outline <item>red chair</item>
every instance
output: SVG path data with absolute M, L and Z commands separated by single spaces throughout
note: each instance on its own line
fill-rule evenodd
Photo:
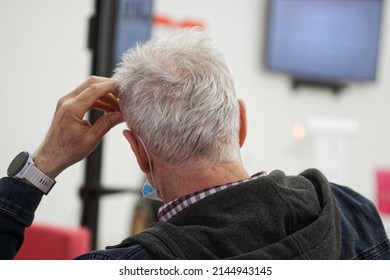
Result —
M 380 169 L 376 171 L 377 189 L 377 198 L 378 208 L 381 213 L 386 214 L 390 214 L 390 169 L 384 170 L 386 169 Z
M 26 229 L 25 240 L 21 248 L 14 259 L 19 260 L 69 260 L 79 255 L 90 251 L 90 245 L 91 235 L 89 229 L 83 227 L 77 228 L 63 227 L 40 224 L 33 224 L 32 226 Z

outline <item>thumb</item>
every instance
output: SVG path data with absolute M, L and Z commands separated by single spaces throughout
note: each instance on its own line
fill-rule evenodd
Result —
M 121 112 L 110 112 L 105 114 L 97 120 L 95 124 L 92 126 L 91 131 L 92 134 L 96 135 L 97 139 L 101 139 L 110 129 L 123 122 L 124 122 L 123 116 Z

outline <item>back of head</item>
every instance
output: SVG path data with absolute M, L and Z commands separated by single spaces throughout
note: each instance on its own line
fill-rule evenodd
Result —
M 222 54 L 214 45 L 211 39 L 203 32 L 196 29 L 184 29 L 174 33 L 170 36 L 160 39 L 153 39 L 126 52 L 123 56 L 122 61 L 116 68 L 114 78 L 119 82 L 119 96 L 121 109 L 128 126 L 143 139 L 149 151 L 163 163 L 177 167 L 184 167 L 192 162 L 208 165 L 231 160 L 239 156 L 239 143 L 238 139 L 239 125 L 239 111 L 232 78 Z

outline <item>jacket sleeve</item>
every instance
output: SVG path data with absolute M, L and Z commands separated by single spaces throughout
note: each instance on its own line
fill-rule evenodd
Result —
M 25 228 L 30 226 L 33 222 L 35 210 L 36 210 L 41 200 L 43 195 L 40 191 L 25 183 L 11 178 L 2 178 L 0 181 L 0 260 L 13 259 L 23 243 Z

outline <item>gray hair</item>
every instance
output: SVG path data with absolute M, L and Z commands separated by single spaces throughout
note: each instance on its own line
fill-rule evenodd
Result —
M 239 110 L 232 77 L 222 54 L 214 45 L 212 41 L 204 32 L 192 28 L 174 32 L 171 36 L 158 39 L 153 39 L 128 51 L 123 55 L 121 63 L 116 67 L 114 77 L 119 83 L 118 91 L 121 109 L 128 126 L 142 138 L 150 152 L 164 163 L 174 166 L 195 168 L 189 163 L 205 164 L 210 165 L 221 162 L 231 160 L 239 156 Z

